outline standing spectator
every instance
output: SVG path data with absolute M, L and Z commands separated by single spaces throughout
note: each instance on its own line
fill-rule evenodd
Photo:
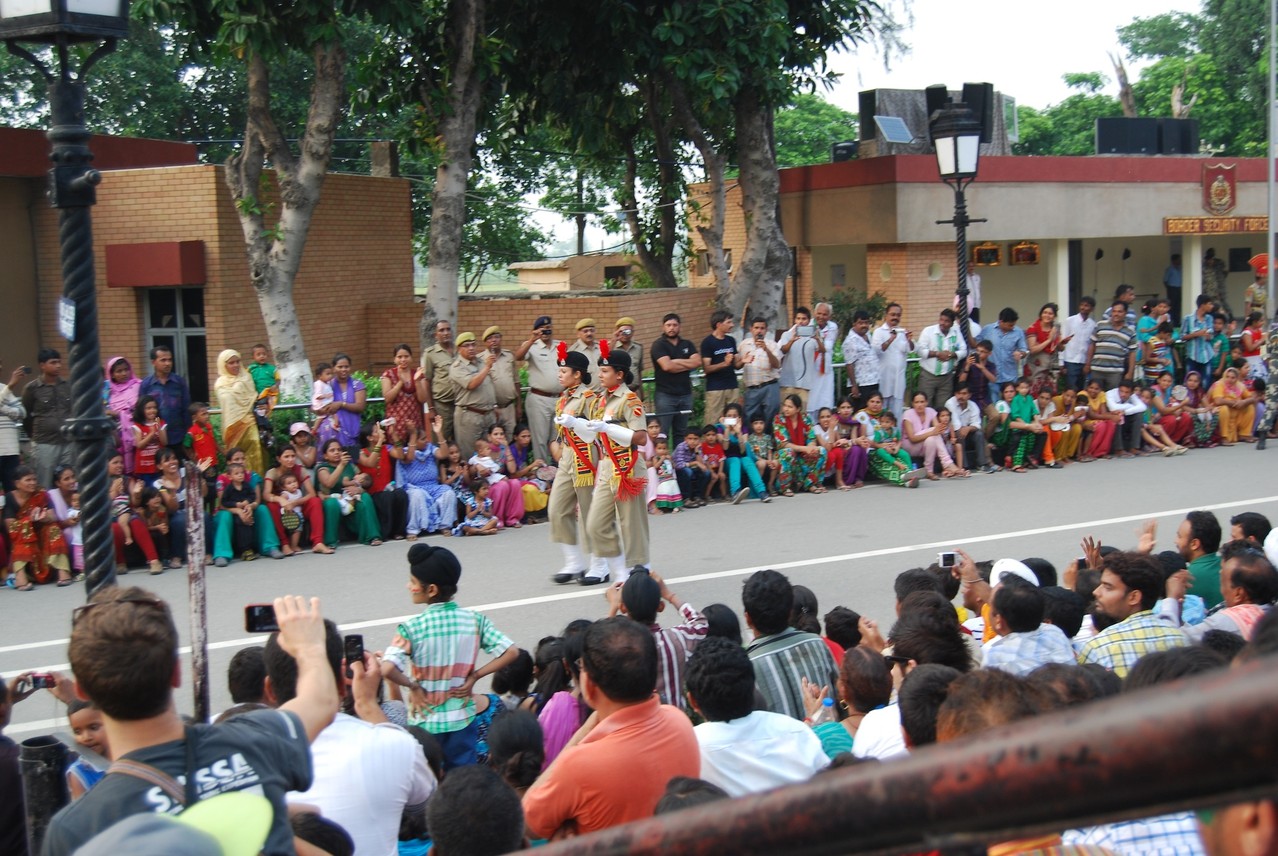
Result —
M 127 816 L 149 813 L 177 813 L 182 806 L 235 790 L 262 793 L 271 803 L 274 817 L 262 852 L 270 856 L 295 853 L 284 797 L 288 791 L 304 790 L 312 784 L 309 744 L 334 720 L 339 697 L 325 653 L 325 630 L 318 601 L 292 596 L 274 599 L 280 646 L 298 663 L 297 696 L 278 710 L 251 711 L 216 725 L 184 724 L 172 699 L 178 668 L 178 634 L 167 603 L 143 589 L 111 587 L 100 592 L 81 610 L 72 626 L 69 653 L 79 692 L 100 708 L 109 743 L 134 773 L 111 775 L 52 818 L 42 851 L 49 856 L 68 856 L 100 832 Z M 174 792 L 156 784 L 157 775 L 164 780 L 184 779 Z
M 782 334 L 779 343 L 782 359 L 780 379 L 782 398 L 791 395 L 799 396 L 802 410 L 807 411 L 810 393 L 817 380 L 817 358 L 825 342 L 811 322 L 811 313 L 807 307 L 798 307 L 794 313 L 794 324 Z
M 816 371 L 812 381 L 810 397 L 806 406 L 810 418 L 815 422 L 822 408 L 833 408 L 835 404 L 834 369 L 834 350 L 838 337 L 838 325 L 831 320 L 832 308 L 829 303 L 822 302 L 815 305 L 813 320 L 820 346 L 816 356 Z
M 636 325 L 633 318 L 627 316 L 617 319 L 612 346 L 612 350 L 623 350 L 631 357 L 632 372 L 635 380 L 632 390 L 643 399 L 642 383 L 644 371 L 645 353 L 644 347 L 633 339 L 634 329 Z
M 445 770 L 477 762 L 478 724 L 472 690 L 477 681 L 514 661 L 519 650 L 486 616 L 460 607 L 454 600 L 462 569 L 455 555 L 443 548 L 414 543 L 406 555 L 410 566 L 409 590 L 414 604 L 426 604 L 424 611 L 400 624 L 385 654 L 381 669 L 384 678 L 409 690 L 409 724 L 422 726 L 438 740 L 445 755 Z M 495 657 L 483 666 L 476 666 L 480 649 Z
M 382 394 L 384 398 L 386 417 L 393 418 L 403 432 L 407 433 L 424 427 L 423 404 L 426 400 L 426 373 L 424 369 L 413 366 L 411 347 L 407 343 L 397 345 L 394 352 L 394 365 L 381 375 Z
M 662 318 L 663 336 L 651 346 L 656 389 L 655 402 L 656 416 L 661 421 L 662 430 L 668 437 L 675 438 L 686 435 L 689 417 L 693 406 L 691 372 L 702 367 L 702 360 L 695 345 L 680 336 L 681 320 L 676 313 L 668 313 Z
M 225 448 L 237 447 L 244 451 L 248 468 L 253 472 L 263 474 L 265 470 L 262 450 L 254 408 L 257 396 L 251 375 L 242 367 L 240 354 L 236 350 L 228 349 L 221 352 L 218 358 L 218 378 L 214 385 L 221 412 L 222 441 Z M 189 415 L 183 414 L 182 425 L 189 427 Z M 170 435 L 176 428 L 168 428 L 165 435 Z M 181 458 L 180 449 L 175 453 Z
M 22 366 L 12 372 L 8 385 L 0 386 L 0 490 L 6 491 L 13 490 L 14 474 L 21 463 L 20 448 L 20 427 L 26 418 L 26 411 L 19 396 L 12 390 L 26 378 L 26 372 Z
M 709 623 L 702 613 L 683 601 L 669 589 L 662 578 L 656 574 L 635 572 L 622 584 L 615 584 L 605 593 L 610 606 L 609 618 L 621 613 L 649 629 L 656 643 L 658 662 L 658 674 L 656 692 L 661 702 L 687 710 L 687 701 L 683 692 L 685 665 L 707 634 Z M 672 628 L 662 628 L 657 621 L 657 616 L 664 608 L 667 601 L 681 615 L 683 622 Z
M 1148 653 L 1188 645 L 1188 640 L 1180 630 L 1166 626 L 1153 611 L 1156 601 L 1163 596 L 1165 575 L 1156 559 L 1140 553 L 1113 552 L 1101 559 L 1101 580 L 1094 592 L 1096 613 L 1112 622 L 1110 626 L 1087 641 L 1078 653 L 1079 664 L 1096 663 L 1112 671 L 1120 678 L 1125 678 L 1137 660 Z
M 72 465 L 73 446 L 65 441 L 61 432 L 62 425 L 72 414 L 72 395 L 71 384 L 61 376 L 62 362 L 59 352 L 46 348 L 38 352 L 40 376 L 28 383 L 23 391 L 22 404 L 26 412 L 24 430 L 34 444 L 32 460 L 40 488 L 50 487 L 54 468 Z
M 704 422 L 709 425 L 718 423 L 727 405 L 740 399 L 735 369 L 742 365 L 742 356 L 735 339 L 730 333 L 734 323 L 730 314 L 723 310 L 716 310 L 710 318 L 711 333 L 702 340 L 700 350 L 705 377 L 705 393 Z
M 181 456 L 184 437 L 191 425 L 190 408 L 192 401 L 187 381 L 172 371 L 174 363 L 172 350 L 164 346 L 152 347 L 149 353 L 153 371 L 143 380 L 137 392 L 139 396 L 149 395 L 156 399 L 160 407 L 160 416 L 168 426 L 168 437 L 175 452 Z
M 362 417 L 366 407 L 367 392 L 364 383 L 356 377 L 352 376 L 352 360 L 346 353 L 338 353 L 333 357 L 332 366 L 334 374 L 331 384 L 334 399 L 329 407 L 330 414 L 335 414 L 337 421 L 337 430 L 335 436 L 343 447 L 354 455 L 358 448 Z
M 1132 380 L 1138 343 L 1135 329 L 1127 323 L 1125 303 L 1116 300 L 1110 308 L 1108 322 L 1097 326 L 1093 333 L 1084 370 L 1090 373 L 1090 377 L 1099 381 L 1103 389 L 1107 391 L 1115 388 L 1122 379 Z
M 1181 340 L 1184 344 L 1186 365 L 1186 373 L 1198 372 L 1205 381 L 1213 376 L 1214 351 L 1212 345 L 1212 339 L 1214 335 L 1213 302 L 1207 294 L 1200 294 L 1197 299 L 1195 312 L 1184 316 L 1181 326 Z
M 1170 262 L 1163 275 L 1163 284 L 1168 296 L 1171 315 L 1173 324 L 1180 324 L 1182 305 L 1181 299 L 1183 283 L 1182 254 L 1171 254 Z
M 913 333 L 901 326 L 902 308 L 900 304 L 890 303 L 887 308 L 884 323 L 874 331 L 871 343 L 880 360 L 879 391 L 883 398 L 884 408 L 899 421 L 903 411 L 907 387 L 906 378 L 907 356 L 915 347 Z
M 1029 347 L 1025 373 L 1031 380 L 1031 394 L 1037 397 L 1043 390 L 1049 390 L 1054 395 L 1057 389 L 1060 366 L 1060 353 L 1068 342 L 1062 330 L 1062 325 L 1057 323 L 1059 308 L 1057 304 L 1048 302 L 1041 307 L 1039 316 L 1026 331 L 1027 342 Z
M 1001 388 L 1006 383 L 1014 382 L 1021 374 L 1021 361 L 1028 353 L 1028 343 L 1024 332 L 1016 323 L 1019 319 L 1019 315 L 1013 308 L 1007 307 L 1000 311 L 998 321 L 987 325 L 981 330 L 980 339 L 991 342 L 993 348 L 990 359 L 994 367 L 996 384 Z
M 1090 296 L 1083 296 L 1079 301 L 1077 314 L 1068 317 L 1062 327 L 1064 345 L 1062 355 L 1068 385 L 1078 389 L 1083 388 L 1086 374 L 1085 367 L 1092 336 L 1097 324 L 1096 320 L 1092 317 L 1095 307 L 1095 299 Z
M 582 697 L 596 714 L 582 731 L 579 743 L 564 750 L 529 789 L 523 799 L 528 834 L 533 838 L 550 838 L 568 831 L 585 834 L 651 816 L 670 779 L 679 776 L 699 776 L 701 766 L 696 738 L 688 718 L 675 707 L 661 705 L 655 694 L 658 668 L 656 646 L 650 632 L 628 618 L 616 617 L 593 622 L 583 634 L 581 681 Z
M 439 415 L 443 421 L 443 435 L 450 442 L 454 439 L 454 404 L 456 392 L 449 377 L 450 369 L 456 354 L 452 336 L 452 325 L 448 320 L 438 319 L 434 328 L 435 344 L 423 351 L 421 362 L 426 378 L 425 408 L 431 413 Z
M 962 364 L 957 377 L 957 383 L 968 387 L 973 402 L 983 412 L 999 394 L 997 386 L 992 396 L 989 385 L 997 383 L 994 368 L 990 360 L 993 350 L 993 344 L 987 340 L 980 339 Z
M 578 338 L 567 348 L 571 352 L 577 352 L 586 355 L 589 365 L 596 366 L 601 355 L 601 349 L 595 337 L 596 331 L 596 321 L 592 318 L 581 318 L 574 327 Z M 602 393 L 602 388 L 597 377 L 591 387 L 597 393 Z
M 787 716 L 754 708 L 756 678 L 749 657 L 740 646 L 723 639 L 710 639 L 689 660 L 687 692 L 695 709 L 706 720 L 694 728 L 700 750 L 701 778 L 721 787 L 731 796 L 741 796 L 808 780 L 829 763 L 821 742 L 811 728 Z
M 953 329 L 956 313 L 947 307 L 941 311 L 937 324 L 925 328 L 919 336 L 917 349 L 920 360 L 920 372 L 917 391 L 925 395 L 929 407 L 935 410 L 941 410 L 952 394 L 957 367 L 966 357 L 967 345 L 961 332 Z
M 850 387 L 850 395 L 854 410 L 862 409 L 869 397 L 879 392 L 880 382 L 880 359 L 871 342 L 869 334 L 871 323 L 870 315 L 864 310 L 857 310 L 854 315 L 852 325 L 843 343 L 843 355 Z
M 139 398 L 140 379 L 136 377 L 128 360 L 121 356 L 108 359 L 106 366 L 107 384 L 107 416 L 116 420 L 118 433 L 117 444 L 125 456 L 126 472 L 134 472 L 134 451 L 135 439 L 132 429 L 133 421 L 132 416 L 134 408 Z
M 468 460 L 473 453 L 475 441 L 487 434 L 488 428 L 496 422 L 495 412 L 497 408 L 496 391 L 492 375 L 498 356 L 488 351 L 483 358 L 477 356 L 477 342 L 474 334 L 467 332 L 459 335 L 455 341 L 458 353 L 449 371 L 448 378 L 455 392 L 454 425 L 454 441 L 458 446 L 463 460 Z
M 770 425 L 773 418 L 780 407 L 780 394 L 781 354 L 779 346 L 768 334 L 767 321 L 760 315 L 751 319 L 749 338 L 740 345 L 740 353 L 743 371 L 744 395 L 744 412 L 747 423 L 760 418 Z
M 488 352 L 497 356 L 491 373 L 496 399 L 495 424 L 502 426 L 507 437 L 513 437 L 515 425 L 519 423 L 518 406 L 519 383 L 518 376 L 518 364 L 512 351 L 502 348 L 502 331 L 494 324 L 485 330 L 483 339 L 484 345 Z
M 555 434 L 554 418 L 556 402 L 559 397 L 557 342 L 553 339 L 552 320 L 550 316 L 540 316 L 535 321 L 528 339 L 522 342 L 514 353 L 515 361 L 526 360 L 529 388 L 524 404 L 524 412 L 533 441 L 533 457 L 547 461 L 552 460 L 550 444 Z
M 1202 294 L 1210 298 L 1225 318 L 1232 319 L 1234 314 L 1226 298 L 1226 279 L 1228 271 L 1223 260 L 1216 256 L 1215 248 L 1208 248 L 1204 256 L 1202 267 Z
M 1138 321 L 1137 314 L 1132 307 L 1135 301 L 1135 288 L 1128 284 L 1119 284 L 1115 289 L 1113 303 L 1119 303 L 1123 304 L 1124 310 L 1124 317 L 1127 325 L 1135 329 Z
M 833 686 L 837 678 L 837 669 L 830 649 L 819 635 L 796 630 L 788 626 L 793 603 L 793 589 L 789 579 L 775 570 L 763 570 L 753 574 L 744 585 L 742 599 L 747 624 L 756 636 L 746 649 L 754 668 L 757 686 L 769 710 L 798 719 L 805 717 L 803 679 L 818 686 Z

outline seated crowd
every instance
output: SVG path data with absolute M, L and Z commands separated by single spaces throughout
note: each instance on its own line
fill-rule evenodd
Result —
M 170 811 L 230 791 L 253 789 L 269 800 L 271 823 L 262 830 L 264 853 L 493 854 L 613 827 L 661 813 L 807 781 L 826 770 L 860 763 L 892 763 L 930 745 L 1277 653 L 1278 534 L 1258 512 L 1243 512 L 1230 519 L 1229 541 L 1213 513 L 1194 510 L 1178 524 L 1172 548 L 1160 551 L 1152 520 L 1126 551 L 1083 538 L 1082 557 L 1057 566 L 1043 557 L 976 562 L 960 549 L 895 577 L 896 616 L 888 632 L 847 606 L 836 606 L 821 619 L 815 594 L 775 570 L 755 571 L 743 584 L 740 606 L 687 604 L 657 574 L 637 572 L 606 590 L 607 613 L 580 619 L 522 649 L 483 615 L 457 604 L 462 564 L 445 548 L 417 543 L 408 550 L 409 594 L 424 611 L 400 624 L 379 652 L 345 656 L 352 649 L 314 601 L 285 596 L 274 603 L 279 632 L 234 656 L 228 676 L 234 705 L 209 724 L 182 721 L 173 705 L 178 639 L 168 604 L 139 588 L 109 589 L 75 611 L 69 648 L 74 679 L 52 676 L 82 750 L 66 774 L 75 800 L 51 821 L 41 853 L 70 854 L 129 815 Z M 1275 804 L 1264 799 L 1210 812 L 1182 811 L 1073 829 L 1027 840 L 991 840 L 955 853 L 1278 854 Z M 12 705 L 35 692 L 28 674 L 0 695 Z M 663 626 L 658 617 L 667 604 L 678 616 Z

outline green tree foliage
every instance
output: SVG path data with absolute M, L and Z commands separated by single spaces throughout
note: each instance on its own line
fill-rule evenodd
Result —
M 832 144 L 857 138 L 857 116 L 826 101 L 815 93 L 800 93 L 795 95 L 790 104 L 777 110 L 774 122 L 777 166 L 786 167 L 824 163 L 830 160 Z
M 1079 156 L 1095 154 L 1095 122 L 1097 118 L 1122 116 L 1122 110 L 1117 99 L 1099 92 L 1107 83 L 1105 76 L 1098 72 L 1065 74 L 1063 78 L 1069 86 L 1077 91 L 1059 103 L 1040 110 L 1023 105 L 1018 106 L 1020 141 L 1013 146 L 1014 155 L 1068 155 Z

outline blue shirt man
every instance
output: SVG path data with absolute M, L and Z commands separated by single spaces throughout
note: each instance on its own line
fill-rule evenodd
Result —
M 190 410 L 191 398 L 188 383 L 180 376 L 172 373 L 173 357 L 171 350 L 163 347 L 155 347 L 149 352 L 154 372 L 143 379 L 139 388 L 139 397 L 149 395 L 157 400 L 160 416 L 166 424 L 166 435 L 169 440 L 169 446 L 179 452 L 179 460 L 182 456 L 183 440 L 191 424 Z
M 990 341 L 994 349 L 988 361 L 995 367 L 996 380 L 999 385 L 1015 381 L 1020 375 L 1020 361 L 1028 354 L 1028 345 L 1023 329 L 1015 325 L 1020 315 L 1013 309 L 1009 307 L 1001 311 L 997 322 L 989 324 L 981 330 L 980 339 Z

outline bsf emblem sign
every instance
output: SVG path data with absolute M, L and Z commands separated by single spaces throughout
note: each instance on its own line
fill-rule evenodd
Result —
M 1219 164 L 1211 165 L 1204 162 L 1202 184 L 1204 210 L 1210 214 L 1221 217 L 1236 208 L 1236 181 L 1234 165 Z

